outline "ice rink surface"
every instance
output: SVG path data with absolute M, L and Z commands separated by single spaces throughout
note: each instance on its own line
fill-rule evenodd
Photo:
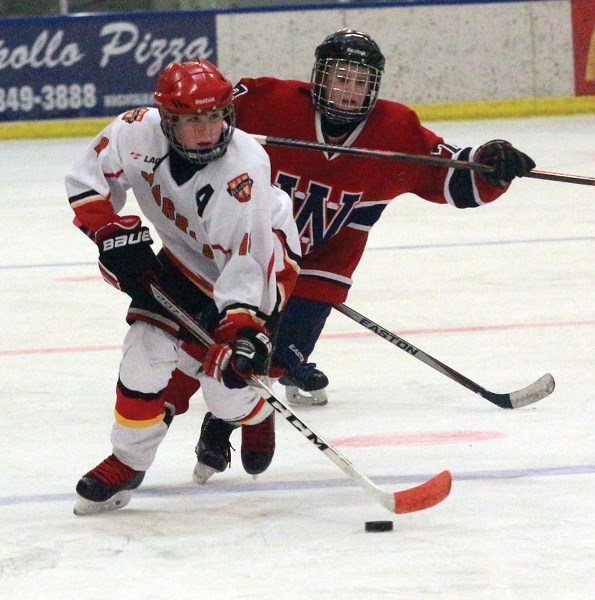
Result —
M 312 359 L 328 374 L 330 402 L 326 407 L 295 409 L 302 419 L 379 485 L 390 491 L 405 489 L 447 468 L 453 472 L 451 496 L 433 509 L 393 516 L 282 419 L 277 419 L 277 452 L 271 468 L 256 481 L 243 472 L 237 451 L 230 469 L 200 488 L 191 482 L 195 446 L 205 407 L 199 392 L 187 414 L 176 418 L 143 485 L 124 510 L 92 517 L 73 517 L 76 480 L 110 453 L 109 437 L 127 299 L 98 278 L 95 247 L 73 226 L 62 179 L 87 139 L 0 142 L 1 391 L 0 596 L 3 600 L 195 599 L 214 600 L 324 599 L 585 600 L 595 598 L 595 188 L 533 179 L 516 180 L 507 194 L 492 205 L 473 210 L 457 210 L 404 195 L 390 205 L 372 232 L 367 252 L 358 268 L 348 304 L 491 391 L 511 393 L 550 371 L 558 383 L 553 395 L 518 411 L 500 409 L 334 311 Z M 541 170 L 595 176 L 595 116 L 428 123 L 449 141 L 466 145 L 503 137 L 533 157 Z M 364 533 L 364 521 L 394 519 L 394 532 Z M 238 432 L 231 441 L 239 449 Z

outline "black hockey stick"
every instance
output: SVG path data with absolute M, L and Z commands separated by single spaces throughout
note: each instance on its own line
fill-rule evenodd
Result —
M 553 392 L 555 385 L 554 377 L 548 373 L 526 387 L 514 392 L 501 394 L 491 392 L 456 371 L 393 333 L 344 304 L 333 305 L 335 309 L 384 339 L 458 383 L 496 405 L 502 408 L 519 408 L 536 402 L 548 396 Z
M 361 486 L 388 510 L 397 514 L 412 512 L 430 508 L 445 499 L 450 492 L 452 478 L 448 469 L 426 481 L 418 486 L 397 492 L 388 492 L 379 487 L 363 474 L 344 456 L 326 442 L 298 417 L 280 400 L 276 397 L 270 387 L 254 375 L 246 382 L 263 396 L 268 403 L 308 440 L 346 473 L 350 478 Z M 148 290 L 156 301 L 162 306 L 202 344 L 209 347 L 214 341 L 197 321 L 181 308 L 155 283 L 148 283 Z
M 413 163 L 470 170 L 486 173 L 493 173 L 493 167 L 485 164 L 471 162 L 432 156 L 419 155 L 397 152 L 350 147 L 321 143 L 251 134 L 253 138 L 262 145 L 285 147 L 291 147 L 310 150 L 326 151 L 330 153 L 335 153 Z M 522 177 L 548 180 L 585 185 L 595 185 L 595 178 L 577 175 L 570 175 L 533 170 Z

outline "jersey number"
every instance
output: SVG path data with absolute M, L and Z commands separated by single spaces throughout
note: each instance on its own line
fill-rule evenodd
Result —
M 197 210 L 198 216 L 202 218 L 205 209 L 214 192 L 214 190 L 210 184 L 207 184 L 196 193 L 196 200 Z

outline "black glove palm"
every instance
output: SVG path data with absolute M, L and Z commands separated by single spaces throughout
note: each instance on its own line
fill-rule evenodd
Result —
M 475 156 L 475 161 L 479 163 L 488 165 L 493 167 L 494 171 L 491 173 L 482 173 L 483 177 L 492 184 L 496 186 L 503 187 L 507 185 L 516 177 L 521 177 L 531 171 L 536 166 L 533 160 L 525 154 L 512 146 L 509 142 L 502 140 L 493 140 L 481 146 L 478 150 Z

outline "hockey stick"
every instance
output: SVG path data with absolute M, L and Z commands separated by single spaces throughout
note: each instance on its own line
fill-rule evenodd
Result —
M 367 477 L 358 471 L 350 461 L 325 441 L 298 417 L 280 400 L 276 397 L 269 386 L 253 375 L 248 382 L 250 386 L 259 391 L 268 403 L 308 440 L 338 466 L 354 481 L 360 485 L 389 511 L 398 514 L 420 511 L 432 507 L 446 498 L 450 491 L 452 479 L 450 471 L 446 470 L 418 486 L 397 492 L 388 492 L 377 486 Z M 148 290 L 156 301 L 162 306 L 201 343 L 208 347 L 214 341 L 197 321 L 181 308 L 155 283 L 148 283 Z
M 413 163 L 470 170 L 486 173 L 493 173 L 493 167 L 484 164 L 445 158 L 388 151 L 349 147 L 329 144 L 251 134 L 254 139 L 262 145 L 298 148 L 310 150 L 326 151 L 332 153 L 336 153 Z M 595 185 L 595 178 L 576 175 L 568 175 L 543 171 L 533 170 L 522 177 L 548 180 L 585 185 Z
M 393 333 L 344 304 L 333 305 L 335 309 L 384 339 L 458 383 L 496 405 L 502 408 L 519 408 L 536 402 L 550 395 L 554 391 L 555 381 L 551 374 L 547 373 L 536 381 L 522 389 L 509 393 L 500 394 L 489 391 L 423 351 L 415 347 Z

